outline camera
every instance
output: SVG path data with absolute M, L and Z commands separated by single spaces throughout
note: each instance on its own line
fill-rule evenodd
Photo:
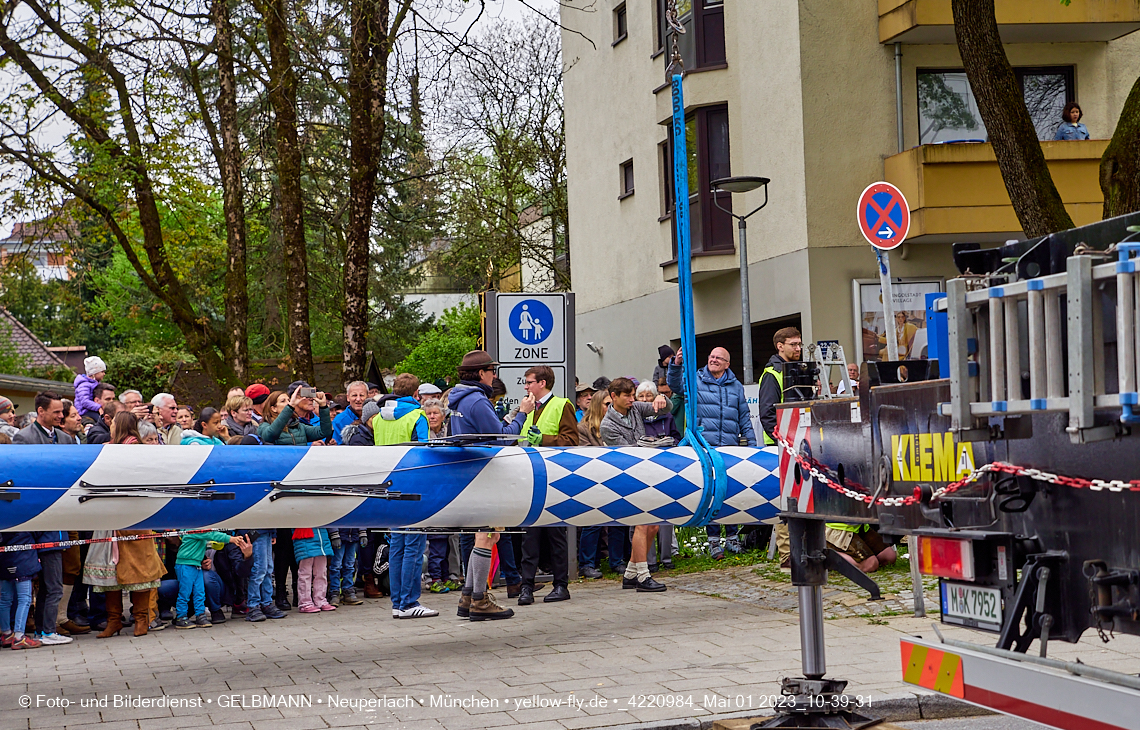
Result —
M 315 398 L 317 395 L 317 389 L 314 387 L 301 387 L 297 390 L 299 391 L 299 396 L 303 398 Z

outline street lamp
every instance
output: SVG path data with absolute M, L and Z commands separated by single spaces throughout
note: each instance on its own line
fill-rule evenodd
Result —
M 765 207 L 768 202 L 768 186 L 770 179 L 762 177 L 741 176 L 716 179 L 711 182 L 713 190 L 713 201 L 717 208 L 738 220 L 740 257 L 740 273 L 743 353 L 744 361 L 743 381 L 745 385 L 752 384 L 754 380 L 750 306 L 750 294 L 748 280 L 748 265 L 746 231 L 746 219 Z M 737 215 L 719 205 L 716 192 L 721 191 L 731 194 L 749 192 L 760 187 L 764 188 L 764 203 L 744 216 Z

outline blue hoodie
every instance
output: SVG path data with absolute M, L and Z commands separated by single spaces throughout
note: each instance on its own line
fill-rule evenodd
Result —
M 526 418 L 515 418 L 511 424 L 503 425 L 489 399 L 491 388 L 478 382 L 463 381 L 453 387 L 449 396 L 449 407 L 452 412 L 450 426 L 452 435 L 475 434 L 496 434 L 501 433 L 505 436 L 517 436 L 521 430 Z M 505 439 L 503 445 L 517 445 L 517 439 Z
M 340 445 L 345 444 L 341 433 L 346 427 L 360 418 L 360 414 L 353 412 L 351 408 L 347 408 L 332 420 L 333 434 L 333 438 L 336 443 Z
M 420 408 L 420 404 L 413 396 L 404 396 L 394 400 L 390 400 L 381 405 L 380 416 L 385 421 L 395 421 Z M 416 422 L 412 435 L 412 441 L 428 441 L 430 437 L 429 432 L 429 426 L 426 416 L 421 416 Z

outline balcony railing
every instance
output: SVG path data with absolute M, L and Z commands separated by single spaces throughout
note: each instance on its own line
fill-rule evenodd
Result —
M 991 144 L 942 144 L 920 146 L 885 159 L 885 179 L 899 187 L 907 198 L 911 211 L 910 241 L 935 243 L 959 241 L 998 242 L 1022 236 L 1021 228 L 1009 198 Z M 1074 223 L 1078 226 L 1098 221 L 1102 216 L 1103 197 L 1099 185 L 1099 164 L 1108 140 L 1041 142 L 1054 182 Z
M 1067 7 L 1054 0 L 996 0 L 996 14 L 1002 38 L 1005 43 L 1038 43 L 1110 41 L 1140 29 L 1140 4 L 1132 0 L 1073 0 Z M 934 44 L 955 44 L 951 0 L 878 0 L 880 43 Z

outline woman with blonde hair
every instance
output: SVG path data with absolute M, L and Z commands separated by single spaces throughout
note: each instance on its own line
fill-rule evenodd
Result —
M 601 422 L 612 401 L 608 391 L 600 391 L 594 395 L 582 419 L 578 424 L 578 429 L 581 446 L 604 446 L 600 431 Z

